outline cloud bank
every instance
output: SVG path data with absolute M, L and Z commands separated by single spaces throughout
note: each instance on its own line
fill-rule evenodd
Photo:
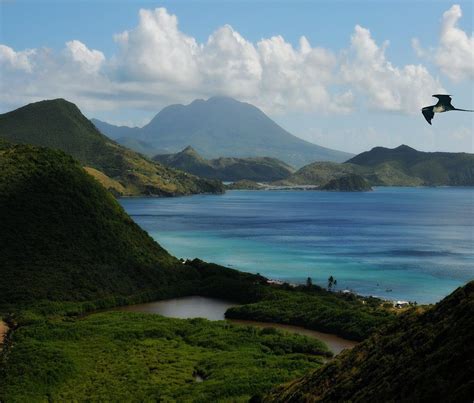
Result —
M 179 29 L 178 18 L 163 8 L 151 10 L 139 10 L 138 26 L 113 36 L 118 49 L 109 59 L 99 50 L 91 49 L 79 40 L 67 41 L 62 52 L 54 52 L 46 48 L 16 50 L 0 44 L 0 103 L 4 109 L 46 98 L 63 97 L 71 100 L 87 110 L 118 110 L 124 108 L 137 108 L 154 111 L 171 102 L 187 102 L 195 98 L 226 95 L 253 103 L 271 113 L 282 113 L 295 110 L 325 114 L 346 113 L 363 108 L 402 113 L 417 113 L 427 99 L 419 94 L 431 94 L 443 90 L 441 83 L 421 64 L 394 65 L 386 56 L 388 41 L 378 45 L 367 28 L 356 25 L 346 49 L 340 52 L 311 44 L 303 35 L 295 47 L 281 36 L 266 37 L 255 43 L 246 39 L 228 24 L 215 30 L 203 44 Z M 433 50 L 433 57 L 442 72 L 454 80 L 473 79 L 474 66 L 472 62 L 474 39 L 458 28 L 457 23 L 462 14 L 459 6 L 454 6 L 444 13 L 438 49 Z M 426 52 L 414 41 L 420 54 Z

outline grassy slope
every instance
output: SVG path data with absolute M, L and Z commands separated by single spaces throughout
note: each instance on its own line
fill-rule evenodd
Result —
M 208 160 L 199 155 L 192 147 L 189 146 L 180 152 L 175 154 L 156 155 L 153 159 L 171 167 L 185 171 L 203 177 L 227 181 L 249 180 L 260 181 L 273 181 L 286 178 L 294 172 L 293 168 L 284 162 L 274 158 L 262 157 L 236 158 L 224 157 Z
M 472 338 L 474 331 L 474 280 L 458 289 L 435 306 L 424 313 L 419 315 L 409 313 L 401 317 L 389 327 L 383 329 L 350 351 L 343 353 L 322 369 L 274 390 L 265 400 L 271 402 L 353 401 L 358 402 L 408 401 L 430 401 L 457 402 L 472 401 L 474 394 L 474 345 Z
M 37 145 L 62 150 L 71 155 L 84 165 L 97 169 L 124 186 L 126 195 L 150 194 L 166 196 L 208 192 L 222 192 L 222 185 L 215 181 L 206 180 L 168 168 L 153 162 L 141 155 L 117 144 L 101 134 L 89 120 L 83 116 L 79 109 L 73 104 L 61 99 L 49 101 L 43 101 L 27 105 L 11 112 L 0 115 L 0 137 L 12 142 Z
M 202 319 L 184 320 L 164 318 L 157 315 L 113 312 L 94 314 L 81 319 L 50 319 L 17 329 L 15 336 L 15 343 L 8 356 L 7 365 L 0 369 L 0 401 L 8 401 L 109 401 L 223 401 L 247 401 L 252 394 L 267 392 L 277 383 L 287 381 L 321 365 L 323 358 L 331 355 L 321 342 L 298 335 L 285 334 L 278 331 L 231 325 L 225 322 L 212 322 Z M 200 383 L 195 382 L 195 373 L 206 380 Z
M 94 168 L 85 166 L 84 168 L 88 174 L 95 178 L 103 186 L 110 191 L 115 195 L 122 195 L 126 194 L 126 190 L 124 186 L 119 182 L 109 177 L 102 172 Z

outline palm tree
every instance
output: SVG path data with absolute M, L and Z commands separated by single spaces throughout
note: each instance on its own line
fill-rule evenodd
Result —
M 329 291 L 333 289 L 332 288 L 334 283 L 334 277 L 331 275 L 328 279 L 328 289 Z

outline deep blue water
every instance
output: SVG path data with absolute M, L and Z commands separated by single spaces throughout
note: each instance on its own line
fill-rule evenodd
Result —
M 249 272 L 258 272 L 270 278 L 287 280 L 291 282 L 304 282 L 309 275 L 316 284 L 324 285 L 331 274 L 337 279 L 339 289 L 351 289 L 361 294 L 374 295 L 390 299 L 405 299 L 422 303 L 438 301 L 457 287 L 474 278 L 474 188 L 376 188 L 373 192 L 349 193 L 306 191 L 230 191 L 223 195 L 202 195 L 170 199 L 142 198 L 121 199 L 121 203 L 134 220 L 164 247 L 177 257 L 190 258 L 196 257 Z

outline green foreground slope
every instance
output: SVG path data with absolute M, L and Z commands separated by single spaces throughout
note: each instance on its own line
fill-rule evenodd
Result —
M 160 247 L 149 235 L 134 223 L 110 193 L 84 171 L 81 166 L 69 156 L 60 151 L 21 145 L 0 147 L 0 220 L 2 227 L 0 234 L 0 304 L 46 299 L 53 300 L 83 300 L 114 295 L 126 295 L 163 286 L 174 273 L 170 268 L 177 264 L 177 260 Z
M 350 351 L 345 352 L 321 369 L 275 390 L 264 400 L 270 402 L 321 402 L 350 401 L 356 402 L 417 401 L 470 402 L 474 396 L 474 344 L 472 339 L 474 332 L 474 280 L 458 289 L 435 306 L 422 314 L 409 313 L 401 316 L 396 322 L 377 333 Z
M 80 111 L 77 106 L 62 99 L 43 101 L 27 105 L 16 110 L 0 115 L 0 137 L 14 143 L 29 144 L 62 150 L 80 161 L 82 165 L 91 167 L 100 171 L 111 179 L 120 183 L 124 188 L 123 195 L 152 195 L 163 196 L 184 195 L 196 193 L 219 193 L 223 191 L 223 187 L 219 182 L 202 179 L 161 165 L 151 161 L 145 157 L 118 144 L 101 134 L 96 128 Z M 117 193 L 117 186 L 110 187 Z M 96 174 L 96 179 L 101 180 L 101 176 Z M 107 181 L 101 182 L 107 186 Z

